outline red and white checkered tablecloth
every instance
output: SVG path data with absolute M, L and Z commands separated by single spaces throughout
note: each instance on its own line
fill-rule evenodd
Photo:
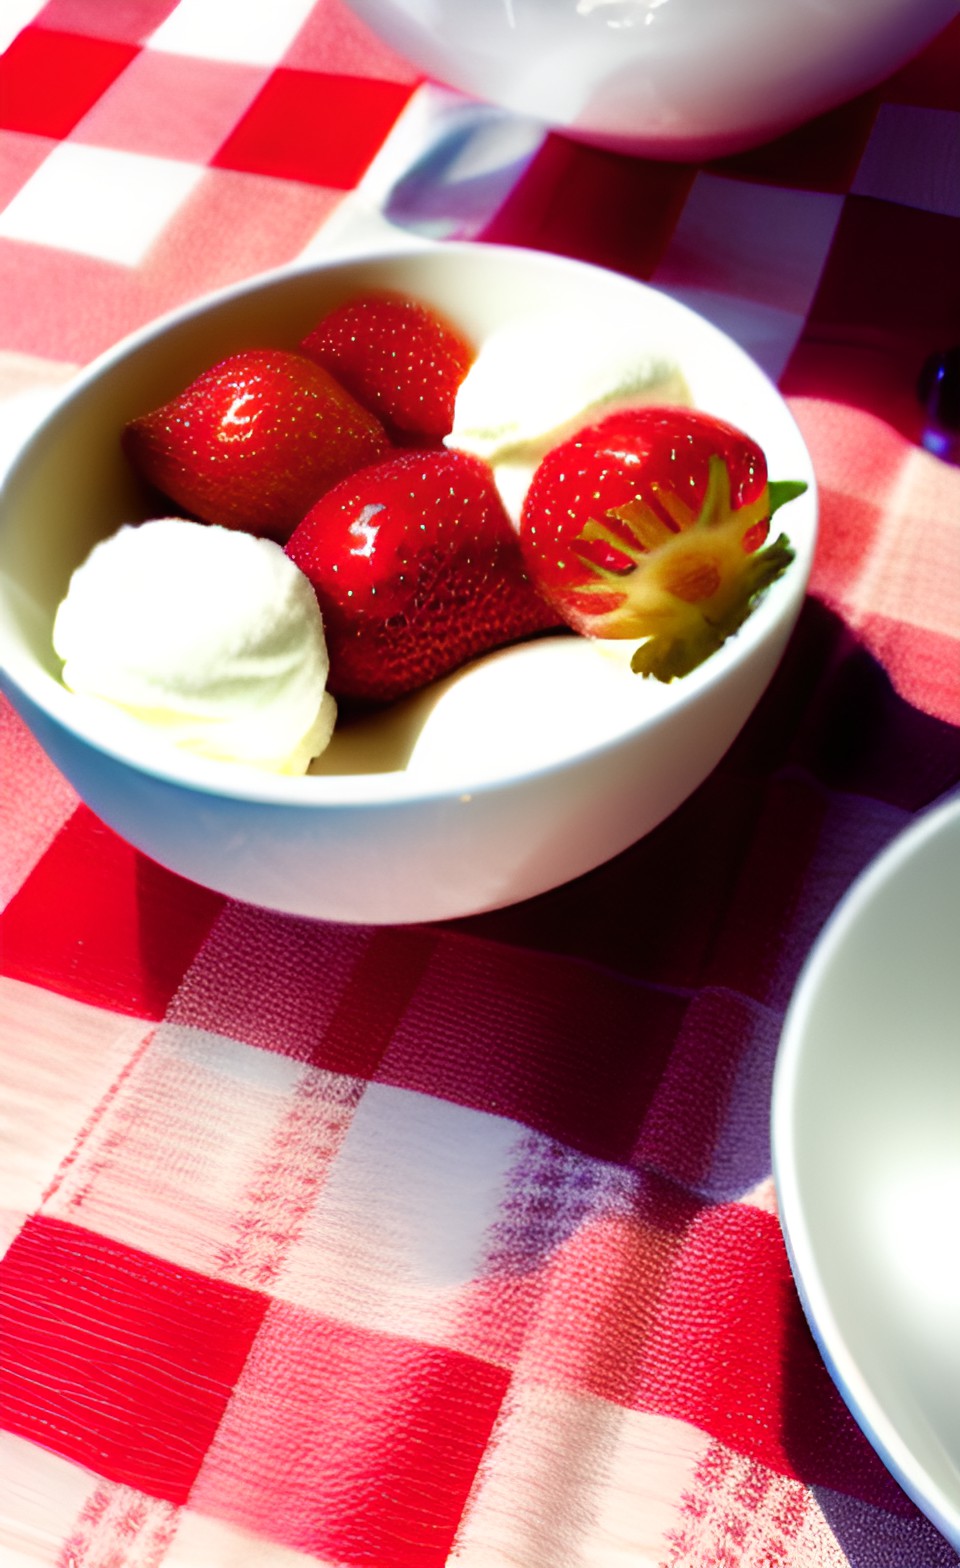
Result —
M 334 0 L 6 0 L 0 28 L 0 421 L 9 447 L 72 371 L 142 322 L 210 288 L 321 249 L 366 220 L 572 253 L 662 286 L 730 331 L 779 382 L 806 436 L 822 485 L 822 542 L 798 632 L 760 709 L 715 773 L 667 823 L 609 865 L 530 904 L 444 925 L 373 929 L 307 922 L 224 900 L 153 865 L 96 821 L 4 705 L 0 807 L 2 1146 L 0 1150 L 0 1563 L 6 1568 L 948 1568 L 959 1559 L 883 1468 L 840 1400 L 806 1329 L 786 1260 L 770 1173 L 769 1094 L 780 1024 L 800 967 L 826 917 L 858 872 L 913 816 L 960 783 L 960 466 L 938 452 L 914 390 L 925 357 L 960 341 L 960 22 L 885 86 L 768 147 L 703 166 L 661 164 L 576 146 L 424 84 Z

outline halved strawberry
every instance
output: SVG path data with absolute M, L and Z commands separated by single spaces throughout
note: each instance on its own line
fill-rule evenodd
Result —
M 736 428 L 694 409 L 647 407 L 613 414 L 551 450 L 537 468 L 525 498 L 519 534 L 530 575 L 569 626 L 590 637 L 648 638 L 633 656 L 632 668 L 665 681 L 693 670 L 743 624 L 761 592 L 785 570 L 795 556 L 785 534 L 764 549 L 770 518 L 777 507 L 806 489 L 803 483 L 768 484 L 766 458 L 757 444 Z
M 312 581 L 323 615 L 330 662 L 329 687 L 338 696 L 383 702 L 420 688 L 483 652 L 558 624 L 557 616 L 531 587 L 523 566 L 519 544 L 486 465 L 472 456 L 439 450 L 407 453 L 353 475 L 325 495 L 310 511 L 286 545 L 287 553 Z
M 439 440 L 452 429 L 456 392 L 474 357 L 474 350 L 464 337 L 433 308 L 397 291 L 376 291 L 359 295 L 330 312 L 301 343 L 301 351 L 329 370 L 363 405 L 373 410 L 398 440 L 411 437 Z
M 209 368 L 167 404 L 130 422 L 123 433 L 123 447 L 137 470 L 162 493 L 198 519 L 285 540 L 316 499 L 347 474 L 377 460 L 389 450 L 389 442 L 379 421 L 349 395 L 324 369 L 303 356 L 284 350 L 243 350 Z

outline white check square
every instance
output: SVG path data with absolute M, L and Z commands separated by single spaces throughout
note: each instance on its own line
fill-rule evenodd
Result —
M 664 292 L 708 320 L 731 338 L 751 356 L 772 380 L 779 381 L 804 330 L 805 313 L 784 309 L 733 293 L 665 282 L 655 277 L 654 282 Z
M 960 217 L 960 115 L 954 111 L 899 104 L 885 104 L 880 107 L 852 186 L 853 193 L 954 217 Z
M 336 1141 L 335 1101 L 313 1142 L 296 1141 L 298 1089 L 307 1069 L 290 1058 L 203 1031 L 163 1024 L 86 1137 L 45 1207 L 46 1216 L 84 1225 L 127 1246 L 143 1249 L 180 1266 L 250 1284 L 262 1247 L 264 1196 L 280 1183 L 280 1198 L 297 1189 L 283 1186 L 286 1169 L 282 1153 L 296 1147 L 306 1161 L 323 1153 L 323 1135 Z M 271 1179 L 263 1174 L 265 1168 L 281 1172 Z M 271 1233 L 265 1244 L 269 1253 L 274 1239 Z
M 11 44 L 19 32 L 33 22 L 40 11 L 44 9 L 44 0 L 5 0 L 0 17 L 0 52 L 5 51 Z
M 206 172 L 202 166 L 67 142 L 56 147 L 0 214 L 0 236 L 77 253 L 132 267 L 139 263 Z
M 670 241 L 654 273 L 653 282 L 661 287 L 674 285 L 735 295 L 763 306 L 805 314 L 814 293 L 842 211 L 843 197 L 836 194 L 766 185 L 700 172 L 695 178 Z
M 333 1163 L 297 1240 L 289 1249 L 273 1292 L 276 1296 L 351 1323 L 440 1343 L 446 1342 L 456 1322 L 464 1289 L 481 1273 L 483 1256 L 507 1193 L 521 1133 L 511 1121 L 386 1084 L 367 1084 Z
M 227 26 L 223 0 L 181 0 L 177 6 L 151 36 L 148 42 L 149 49 L 190 56 L 255 65 L 272 65 L 279 62 L 313 9 L 314 0 L 231 0 Z

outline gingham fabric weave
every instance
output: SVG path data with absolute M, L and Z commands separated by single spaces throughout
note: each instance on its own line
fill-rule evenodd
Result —
M 422 230 L 575 254 L 661 286 L 730 331 L 780 384 L 809 443 L 822 490 L 822 538 L 804 614 L 772 687 L 731 751 L 698 792 L 652 835 L 590 876 L 519 907 L 443 925 L 376 929 L 307 922 L 224 900 L 151 864 L 95 819 L 4 705 L 0 813 L 2 1147 L 0 1151 L 0 1562 L 4 1568 L 954 1568 L 959 1558 L 883 1468 L 834 1389 L 802 1316 L 775 1209 L 768 1131 L 771 1075 L 784 1009 L 815 936 L 853 878 L 912 817 L 960 783 L 960 468 L 915 396 L 923 360 L 960 340 L 960 22 L 888 84 L 764 149 L 699 167 L 628 159 L 509 124 L 423 82 L 334 1 L 10 0 L 0 21 L 0 414 L 8 449 L 74 369 L 170 305 L 331 244 L 340 224 L 365 209 Z M 462 116 L 499 134 L 502 163 L 458 180 L 432 129 Z

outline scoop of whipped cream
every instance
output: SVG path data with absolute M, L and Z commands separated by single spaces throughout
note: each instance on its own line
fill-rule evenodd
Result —
M 174 517 L 125 526 L 95 547 L 73 576 L 55 619 L 52 643 L 63 665 L 63 683 L 80 697 L 107 703 L 149 726 L 155 734 L 191 753 L 280 773 L 302 773 L 330 740 L 336 715 L 336 702 L 326 690 L 328 660 L 321 615 L 311 583 L 276 543 L 237 531 Z
M 492 465 L 509 512 L 517 518 L 517 506 L 534 467 L 551 447 L 616 409 L 645 403 L 690 404 L 691 395 L 681 369 L 667 349 L 658 346 L 649 332 L 626 324 L 618 317 L 576 316 L 546 311 L 511 320 L 487 336 L 458 390 L 452 431 L 446 438 L 446 445 L 479 456 Z

